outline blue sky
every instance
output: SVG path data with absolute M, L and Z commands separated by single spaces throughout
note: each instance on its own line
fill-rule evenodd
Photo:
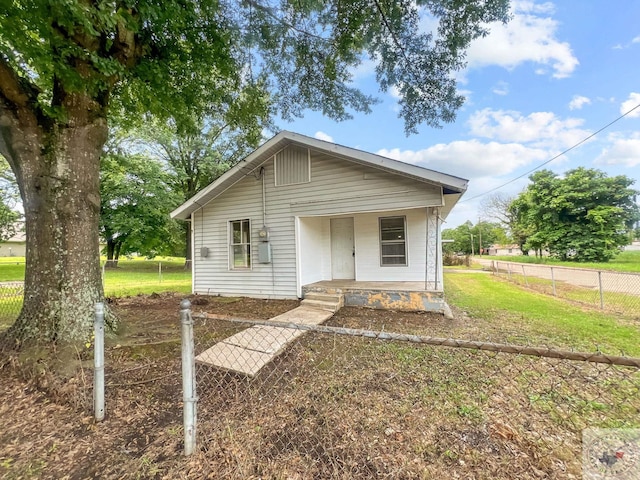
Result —
M 552 2 L 528 1 L 512 1 L 513 18 L 508 25 L 492 24 L 489 36 L 474 42 L 468 52 L 468 68 L 456 75 L 459 89 L 467 98 L 454 123 L 444 125 L 443 129 L 420 128 L 419 134 L 405 137 L 403 120 L 397 117 L 398 105 L 394 92 L 378 92 L 371 65 L 366 62 L 355 72 L 355 84 L 365 92 L 376 93 L 382 101 L 370 115 L 356 114 L 353 120 L 338 123 L 312 112 L 291 123 L 281 122 L 281 128 L 364 150 L 469 179 L 471 187 L 449 217 L 444 228 L 452 228 L 468 220 L 477 223 L 483 197 L 472 199 L 532 169 L 582 140 L 640 103 L 640 3 L 636 0 L 618 0 L 614 2 L 557 0 Z M 636 180 L 635 188 L 640 189 L 640 107 L 581 146 L 545 166 L 559 173 L 580 166 L 598 168 L 612 175 L 624 174 Z M 526 176 L 497 191 L 515 196 L 527 183 Z

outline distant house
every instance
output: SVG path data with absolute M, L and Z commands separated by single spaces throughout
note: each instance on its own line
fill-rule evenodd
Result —
M 624 248 L 625 251 L 640 251 L 640 241 L 633 241 L 630 245 L 626 245 Z
M 280 299 L 304 298 L 305 292 L 326 290 L 344 292 L 344 303 L 386 308 L 442 311 L 444 303 L 442 292 L 442 255 L 440 231 L 442 222 L 467 188 L 467 180 L 355 149 L 285 131 L 270 139 L 224 175 L 172 212 L 171 217 L 190 221 L 193 241 L 193 293 Z
M 494 244 L 489 247 L 485 253 L 486 254 L 496 256 L 517 256 L 522 255 L 522 251 L 519 245 L 515 244 L 506 245 Z
M 3 242 L 0 242 L 0 257 L 24 257 L 26 254 L 26 234 L 23 230 L 23 226 L 20 224 L 20 230 L 14 236 Z

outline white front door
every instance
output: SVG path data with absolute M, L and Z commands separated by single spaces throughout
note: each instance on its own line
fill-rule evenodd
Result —
M 330 220 L 331 236 L 332 279 L 355 279 L 355 259 L 354 236 L 354 221 L 351 216 L 350 218 L 338 218 Z

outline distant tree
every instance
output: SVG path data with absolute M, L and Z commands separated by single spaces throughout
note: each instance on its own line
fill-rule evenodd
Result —
M 528 256 L 531 248 L 537 252 L 542 249 L 537 239 L 532 236 L 535 232 L 535 227 L 533 221 L 530 217 L 532 208 L 530 195 L 525 191 L 511 201 L 508 208 L 510 219 L 510 229 L 509 227 L 510 236 L 514 242 L 518 244 L 523 255 Z
M 168 183 L 169 177 L 160 162 L 144 155 L 118 152 L 113 149 L 103 156 L 101 163 L 101 180 L 100 184 L 101 198 L 100 232 L 106 244 L 107 266 L 115 266 L 121 254 L 136 253 L 152 257 L 158 254 L 174 254 L 181 241 L 179 226 L 168 217 L 171 209 L 178 205 L 180 198 L 173 192 Z
M 453 240 L 453 243 L 444 243 L 444 249 L 451 253 L 470 255 L 471 253 L 478 254 L 484 249 L 495 243 L 504 242 L 506 238 L 506 234 L 503 228 L 497 223 L 493 223 L 484 221 L 479 221 L 475 226 L 470 220 L 453 229 L 444 229 L 442 232 L 442 239 Z
M 515 197 L 498 192 L 488 196 L 481 202 L 480 211 L 483 217 L 492 220 L 500 225 L 504 231 L 506 237 L 499 241 L 504 244 L 514 242 L 523 245 L 526 239 L 522 232 L 519 230 L 517 209 L 512 208 Z
M 161 122 L 157 121 L 148 122 L 133 130 L 129 136 L 129 142 L 158 159 L 165 165 L 168 173 L 167 182 L 179 199 L 179 203 L 186 201 L 212 182 L 256 148 L 262 140 L 263 130 L 272 128 L 267 116 L 257 119 L 251 128 L 236 129 L 230 124 L 219 119 L 208 117 L 202 121 L 193 120 L 198 129 L 188 133 L 180 132 L 174 121 Z M 191 234 L 187 222 L 182 222 L 187 261 L 191 260 Z
M 514 202 L 513 208 L 517 213 L 521 228 L 527 232 L 526 246 L 536 249 L 547 249 L 552 256 L 565 260 L 604 262 L 613 258 L 628 241 L 628 232 L 640 217 L 640 210 L 636 202 L 637 191 L 631 188 L 635 180 L 625 176 L 609 177 L 601 170 L 582 168 L 567 171 L 565 176 L 561 177 L 548 170 L 543 170 L 530 175 L 531 183 Z
M 453 120 L 464 99 L 456 90 L 454 72 L 465 67 L 465 50 L 473 39 L 487 34 L 490 22 L 508 20 L 509 0 L 463 1 L 425 0 L 398 2 L 386 0 L 344 2 L 307 0 L 294 1 L 120 0 L 14 0 L 3 3 L 0 19 L 0 149 L 16 176 L 24 205 L 27 235 L 24 302 L 22 312 L 8 334 L 50 341 L 81 341 L 91 323 L 94 303 L 103 297 L 99 260 L 99 176 L 101 151 L 108 136 L 109 118 L 118 111 L 133 119 L 148 115 L 175 119 L 181 131 L 194 131 L 193 119 L 219 113 L 226 122 L 240 126 L 253 123 L 265 110 L 290 119 L 311 108 L 337 120 L 350 118 L 350 110 L 369 111 L 374 99 L 350 85 L 353 69 L 367 56 L 375 61 L 377 81 L 382 89 L 398 88 L 406 132 L 415 132 L 420 124 L 436 126 Z M 423 33 L 421 19 L 428 12 L 438 31 Z
M 509 207 L 514 199 L 515 197 L 498 192 L 485 197 L 480 204 L 480 210 L 483 218 L 491 219 L 496 222 L 500 223 L 506 230 L 510 229 L 512 222 L 512 216 L 509 210 Z

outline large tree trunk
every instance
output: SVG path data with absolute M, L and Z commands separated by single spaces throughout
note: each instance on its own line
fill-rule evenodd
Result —
M 66 122 L 48 120 L 48 124 L 27 112 L 20 112 L 2 127 L 12 166 L 18 178 L 25 212 L 26 228 L 26 261 L 24 303 L 19 317 L 9 333 L 20 340 L 35 339 L 47 341 L 76 341 L 85 339 L 90 335 L 95 303 L 103 298 L 99 254 L 98 232 L 99 218 L 99 159 L 107 134 L 107 126 L 104 116 L 87 107 L 87 98 L 78 93 L 65 104 L 67 116 Z

